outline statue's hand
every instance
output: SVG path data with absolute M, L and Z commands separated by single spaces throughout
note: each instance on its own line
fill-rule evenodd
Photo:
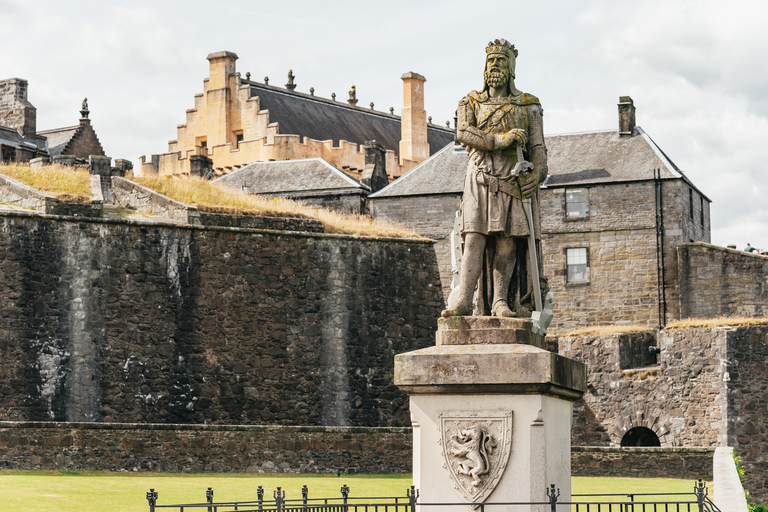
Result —
M 516 128 L 510 130 L 506 133 L 495 136 L 495 145 L 494 149 L 499 150 L 505 149 L 516 142 L 519 144 L 525 145 L 527 141 L 527 135 L 525 130 Z
M 537 189 L 539 184 L 538 173 L 537 171 L 535 171 L 525 174 L 521 174 L 518 176 L 518 180 L 521 190 L 521 194 L 524 199 L 532 196 Z

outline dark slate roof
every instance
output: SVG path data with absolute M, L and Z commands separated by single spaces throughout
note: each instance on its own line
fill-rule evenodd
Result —
M 695 188 L 690 181 L 641 128 L 637 127 L 635 136 L 621 138 L 616 130 L 546 136 L 549 176 L 544 186 L 552 187 L 653 180 L 653 169 L 661 169 L 661 179 L 682 179 Z M 369 196 L 371 199 L 412 195 L 462 193 L 464 176 L 468 160 L 467 152 L 453 150 L 453 144 L 449 144 L 441 151 L 383 189 Z
M 40 149 L 44 151 L 45 149 L 45 139 L 38 137 L 34 139 L 24 137 L 15 130 L 7 127 L 0 126 L 0 143 L 7 146 L 11 146 L 15 148 Z
M 468 154 L 462 147 L 451 142 L 438 152 L 424 162 L 376 193 L 370 195 L 369 198 L 393 197 L 407 195 L 446 194 L 463 192 L 464 176 L 468 161 Z
M 243 167 L 233 172 L 218 178 L 214 181 L 240 190 L 244 185 L 250 193 L 263 194 L 294 192 L 310 192 L 328 190 L 358 189 L 366 192 L 371 189 L 320 158 L 311 159 L 257 162 Z
M 270 122 L 279 122 L 279 134 L 295 134 L 317 140 L 333 140 L 336 146 L 339 140 L 344 140 L 358 145 L 374 139 L 387 149 L 399 154 L 399 145 L 401 133 L 400 116 L 350 105 L 345 101 L 335 101 L 322 98 L 259 83 L 242 81 L 251 85 L 251 95 L 260 97 L 260 109 L 270 111 Z M 453 139 L 453 130 L 429 124 L 427 128 L 430 154 L 434 154 Z
M 550 187 L 561 185 L 576 185 L 596 183 L 637 181 L 654 179 L 653 169 L 661 169 L 661 179 L 681 178 L 682 174 L 674 163 L 667 157 L 641 128 L 637 127 L 635 136 L 621 138 L 616 130 L 556 135 L 552 135 L 545 138 L 548 151 L 549 179 L 546 185 Z
M 46 137 L 48 141 L 49 154 L 52 156 L 57 156 L 62 154 L 71 140 L 75 137 L 81 125 L 77 125 L 75 126 L 55 129 L 37 132 L 38 134 Z

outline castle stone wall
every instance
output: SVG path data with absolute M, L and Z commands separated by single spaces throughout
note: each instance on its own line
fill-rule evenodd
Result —
M 423 236 L 436 240 L 435 248 L 445 301 L 451 292 L 450 284 L 452 279 L 451 250 L 450 234 L 454 227 L 455 215 L 459 208 L 462 194 L 444 194 L 440 195 L 386 197 L 369 200 L 370 214 L 375 218 L 402 225 L 407 226 Z
M 181 226 L 22 214 L 0 213 L 0 420 L 242 424 L 398 426 L 408 424 L 407 399 L 392 383 L 394 354 L 432 345 L 442 298 L 432 242 L 266 231 L 250 229 Z
M 559 338 L 560 353 L 588 364 L 588 391 L 574 406 L 572 445 L 579 446 L 617 448 L 626 432 L 635 427 L 646 427 L 658 435 L 662 449 L 731 446 L 741 458 L 745 473 L 744 486 L 758 502 L 768 500 L 768 418 L 768 379 L 764 371 L 768 360 L 768 325 L 666 331 L 658 333 L 657 346 L 662 348 L 655 365 L 641 360 L 642 366 L 627 368 L 627 348 L 632 352 L 653 333 L 641 333 Z M 585 471 L 574 474 L 597 474 L 617 456 L 613 451 L 596 449 L 592 455 L 576 453 L 574 466 L 586 466 Z M 635 471 L 624 461 L 615 475 Z M 646 463 L 637 467 L 652 474 Z
M 98 471 L 128 470 L 172 472 L 323 473 L 349 472 L 360 473 L 403 473 L 411 471 L 411 428 L 234 426 L 28 422 L 0 422 L 0 467 L 11 469 Z
M 763 317 L 768 315 L 768 257 L 701 243 L 679 245 L 677 249 L 680 284 L 680 308 L 682 318 L 713 318 L 719 316 L 732 316 Z

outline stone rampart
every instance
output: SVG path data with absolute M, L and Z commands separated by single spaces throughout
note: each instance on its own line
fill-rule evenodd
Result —
M 703 243 L 690 243 L 677 246 L 680 284 L 680 307 L 682 318 L 713 318 L 719 316 L 732 316 L 763 317 L 768 315 L 768 256 L 763 256 Z
M 373 238 L 251 229 L 44 216 L 26 212 L 0 212 L 0 420 L 303 425 L 401 426 L 409 423 L 406 397 L 392 384 L 394 354 L 433 345 L 436 323 L 442 304 L 439 276 L 431 241 Z
M 651 359 L 642 350 L 653 344 L 647 333 L 620 334 L 559 338 L 560 353 L 588 364 L 588 392 L 575 403 L 572 439 L 574 445 L 619 448 L 627 432 L 638 426 L 652 431 L 658 438 L 662 448 L 678 448 L 732 446 L 741 458 L 745 473 L 744 487 L 759 501 L 768 499 L 768 418 L 768 379 L 764 370 L 768 357 L 768 325 L 747 326 L 661 331 L 655 344 L 661 351 Z M 597 462 L 591 462 L 596 469 L 609 462 L 611 455 L 601 456 Z
M 607 447 L 573 446 L 571 450 L 572 476 L 607 477 L 651 478 L 713 479 L 713 459 L 715 447 L 670 447 L 666 448 L 654 447 Z
M 154 216 L 167 218 L 190 224 L 200 224 L 197 208 L 172 199 L 157 192 L 125 178 L 115 176 L 111 177 L 112 185 L 112 196 L 115 206 L 129 208 L 149 213 Z
M 126 424 L 36 422 L 0 422 L 0 467 L 7 469 L 129 471 L 195 472 L 304 473 L 403 473 L 411 471 L 411 428 L 245 426 Z

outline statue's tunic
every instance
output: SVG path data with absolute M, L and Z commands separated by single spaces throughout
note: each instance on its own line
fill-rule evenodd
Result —
M 525 93 L 503 98 L 489 98 L 487 91 L 479 92 L 473 91 L 460 101 L 458 112 L 458 127 L 461 142 L 468 150 L 469 162 L 465 178 L 462 213 L 463 221 L 462 233 L 471 232 L 486 234 L 501 234 L 508 237 L 525 237 L 530 234 L 522 203 L 520 189 L 516 178 L 512 175 L 517 159 L 516 143 L 501 151 L 494 151 L 494 135 L 503 134 L 514 128 L 526 130 L 527 142 L 524 152 L 526 159 L 532 162 L 540 184 L 546 177 L 546 153 L 543 134 L 541 105 L 536 97 Z M 531 195 L 536 239 L 540 239 L 540 225 L 538 191 Z

